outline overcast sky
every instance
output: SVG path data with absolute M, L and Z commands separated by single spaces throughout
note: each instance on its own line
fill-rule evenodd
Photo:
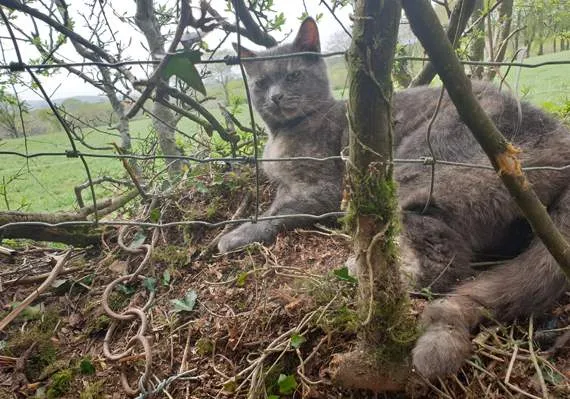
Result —
M 322 48 L 326 49 L 337 33 L 343 30 L 324 5 L 320 5 L 320 0 L 275 0 L 275 9 L 285 14 L 286 22 L 281 31 L 271 32 L 277 40 L 282 40 L 289 33 L 295 34 L 300 22 L 298 18 L 306 8 L 311 17 L 321 13 L 324 14 L 318 23 L 321 36 Z M 53 98 L 62 98 L 80 95 L 95 95 L 101 92 L 74 76 L 63 71 L 53 76 L 41 78 L 43 84 Z M 122 24 L 116 16 L 109 12 L 108 16 L 112 26 L 117 27 L 116 38 L 123 43 L 129 43 L 128 47 L 122 55 L 123 60 L 130 59 L 148 59 L 148 52 L 144 49 L 145 43 L 144 37 L 140 33 L 129 28 L 126 24 Z M 88 38 L 84 21 L 75 13 L 79 11 L 88 12 L 83 5 L 83 0 L 67 0 L 71 8 L 71 14 L 75 21 L 75 30 Z M 134 1 L 116 0 L 110 1 L 119 15 L 133 16 L 135 11 Z M 346 27 L 350 27 L 349 13 L 353 11 L 349 5 L 342 10 L 337 12 L 337 16 Z M 209 34 L 205 39 L 211 47 L 215 46 L 224 35 L 221 31 Z M 65 45 L 62 50 L 61 54 L 74 61 L 80 61 L 74 50 L 70 45 Z M 28 89 L 22 88 L 19 93 L 23 99 L 41 99 L 34 92 Z M 21 50 L 25 60 L 38 55 L 31 48 L 23 46 Z M 226 0 L 212 0 L 212 5 L 220 12 L 226 8 Z M 31 31 L 32 26 L 30 20 L 26 18 L 20 18 L 17 23 L 26 30 Z M 9 51 L 6 55 L 6 62 L 15 61 L 13 52 Z M 144 71 L 140 70 L 134 70 L 138 77 L 145 78 Z M 236 40 L 234 34 L 224 47 L 230 48 L 231 42 Z M 244 39 L 243 43 L 253 49 L 257 47 Z M 173 4 L 175 0 L 166 0 L 163 2 Z M 4 28 L 1 36 L 8 36 Z M 193 0 L 190 4 L 198 4 L 198 0 Z M 229 20 L 233 22 L 233 16 L 229 15 Z

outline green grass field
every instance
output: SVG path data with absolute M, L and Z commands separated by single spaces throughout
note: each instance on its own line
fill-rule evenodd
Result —
M 68 159 L 64 157 L 41 157 L 27 160 L 16 156 L 0 155 L 0 210 L 54 211 L 72 209 L 77 206 L 72 188 L 86 180 L 85 169 L 79 159 Z M 570 90 L 570 75 L 568 65 L 562 65 L 521 70 L 518 84 L 519 90 L 523 98 L 538 105 L 559 104 L 567 101 Z M 62 131 L 49 134 L 34 136 L 27 139 L 27 149 L 28 153 L 45 152 L 62 152 L 71 148 L 68 139 Z M 88 158 L 88 163 L 92 176 L 109 175 L 119 177 L 123 175 L 124 170 L 119 160 Z M 342 62 L 332 61 L 330 69 L 331 79 L 335 95 L 339 97 L 349 95 L 344 89 L 346 85 L 346 71 Z M 151 130 L 149 119 L 145 118 L 131 122 L 131 133 L 134 139 L 142 139 L 148 136 Z M 85 131 L 87 141 L 92 145 L 104 146 L 118 138 L 96 132 Z M 26 142 L 22 139 L 0 140 L 0 151 L 11 151 L 26 152 Z M 533 63 L 557 60 L 570 60 L 570 51 L 529 58 L 524 62 Z M 232 94 L 244 96 L 243 86 L 240 80 L 229 82 Z M 179 128 L 190 134 L 197 131 L 196 125 L 182 119 Z M 507 78 L 509 85 L 514 86 L 518 70 L 513 68 Z M 221 87 L 211 86 L 208 94 L 221 98 L 222 94 Z M 248 119 L 247 110 L 244 105 L 237 116 L 245 123 Z M 214 101 L 210 101 L 209 106 L 215 115 L 220 116 Z M 98 187 L 97 197 L 104 197 L 108 192 Z M 86 152 L 93 151 L 78 144 L 79 151 Z M 188 155 L 192 153 L 191 144 L 185 143 Z M 84 190 L 84 196 L 87 201 L 90 197 L 88 190 Z M 179 135 L 182 142 L 188 140 Z
M 9 155 L 2 155 L 0 163 L 0 195 L 6 190 L 6 198 L 0 198 L 0 209 L 23 209 L 36 211 L 49 210 L 63 210 L 71 209 L 75 202 L 73 188 L 87 179 L 85 168 L 79 159 L 62 156 L 52 157 L 40 157 L 27 160 L 21 157 Z M 34 136 L 25 139 L 11 139 L 0 142 L 0 151 L 13 151 L 26 153 L 26 144 L 28 153 L 49 152 L 64 152 L 71 149 L 70 143 L 64 132 Z M 116 177 L 120 177 L 124 169 L 118 159 L 87 158 L 88 164 L 92 176 L 110 175 Z M 119 138 L 95 132 L 86 132 L 86 141 L 93 146 L 108 146 L 110 142 L 117 141 Z M 136 138 L 144 137 L 148 133 L 150 125 L 147 120 L 132 121 L 132 136 Z M 84 152 L 95 152 L 78 143 L 78 150 Z M 96 195 L 105 195 L 105 189 L 97 189 Z M 89 190 L 84 190 L 85 199 L 91 198 Z M 6 185 L 10 178 L 16 179 Z M 108 154 L 113 151 L 99 151 Z
M 541 106 L 545 103 L 549 103 L 560 104 L 570 99 L 570 65 L 550 65 L 532 69 L 528 68 L 521 68 L 518 86 L 521 97 L 526 100 Z M 570 61 L 570 51 L 562 52 L 533 57 L 525 60 L 525 63 L 539 63 L 553 61 Z M 508 75 L 507 80 L 510 85 L 514 85 L 518 72 L 517 68 L 513 68 Z

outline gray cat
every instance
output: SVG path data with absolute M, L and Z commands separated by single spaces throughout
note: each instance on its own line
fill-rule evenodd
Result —
M 532 231 L 494 171 L 437 165 L 434 192 L 428 208 L 424 210 L 429 195 L 430 168 L 416 164 L 398 164 L 396 168 L 403 227 L 402 246 L 402 267 L 410 284 L 418 288 L 429 287 L 435 292 L 452 292 L 446 299 L 430 302 L 422 316 L 424 330 L 413 351 L 413 364 L 416 371 L 430 378 L 457 372 L 471 349 L 470 336 L 486 318 L 507 321 L 548 310 L 567 288 L 567 282 L 555 261 Z M 291 58 L 246 63 L 255 106 L 270 129 L 270 136 L 264 152 L 266 158 L 298 156 L 326 157 L 340 154 L 347 141 L 346 107 L 332 97 L 323 60 L 314 56 L 296 56 Z M 561 166 L 570 162 L 570 132 L 559 122 L 526 102 L 522 102 L 522 118 L 516 100 L 491 85 L 473 82 L 473 90 L 481 104 L 507 139 L 523 150 L 521 158 L 525 167 L 542 165 Z M 263 170 L 277 187 L 277 195 L 266 215 L 301 213 L 320 214 L 338 210 L 341 198 L 343 166 L 339 161 L 313 162 L 312 161 L 263 162 Z M 421 87 L 397 92 L 393 96 L 395 158 L 416 159 L 427 155 L 426 136 L 428 123 L 435 110 L 440 91 L 436 88 Z M 430 136 L 436 159 L 486 165 L 490 163 L 469 130 L 462 122 L 449 98 L 446 94 Z M 570 169 L 557 171 L 539 170 L 528 173 L 531 183 L 556 224 L 566 236 L 570 236 Z M 218 247 L 222 253 L 253 242 L 271 243 L 279 231 L 310 224 L 312 220 L 296 218 L 243 225 L 222 237 Z M 320 50 L 318 30 L 314 20 L 306 19 L 293 42 L 258 54 L 243 48 L 239 49 L 241 58 Z M 471 267 L 472 261 L 501 259 L 505 262 L 491 270 L 480 273 Z

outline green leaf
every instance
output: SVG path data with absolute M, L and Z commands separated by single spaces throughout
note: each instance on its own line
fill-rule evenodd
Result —
M 280 399 L 280 396 L 276 395 L 271 395 L 267 396 L 267 399 Z
M 206 90 L 199 73 L 194 65 L 200 60 L 201 54 L 198 50 L 191 51 L 183 50 L 171 55 L 167 56 L 166 65 L 163 71 L 163 78 L 168 79 L 173 75 L 175 75 L 191 87 L 206 96 Z
M 196 181 L 195 183 L 195 187 L 198 192 L 203 194 L 207 194 L 209 191 L 208 187 L 202 182 L 200 181 Z
M 433 293 L 429 287 L 423 287 L 425 288 L 421 288 L 420 292 L 425 296 L 427 300 L 431 301 L 435 298 L 434 297 Z
M 171 277 L 170 273 L 168 269 L 167 269 L 165 270 L 164 270 L 162 278 L 162 283 L 164 286 L 168 286 L 169 285 L 171 281 Z
M 190 312 L 194 309 L 196 302 L 197 298 L 197 294 L 195 290 L 189 289 L 184 298 L 180 300 L 170 300 L 174 307 L 173 311 L 177 313 L 180 312 Z
M 223 392 L 228 393 L 226 394 L 231 394 L 235 392 L 237 388 L 237 383 L 233 377 L 232 379 L 228 380 L 223 386 Z
M 156 279 L 151 277 L 150 277 L 143 279 L 143 285 L 147 290 L 151 292 L 155 292 L 156 290 Z
M 128 285 L 122 284 L 118 284 L 117 287 L 118 291 L 119 291 L 125 295 L 130 296 L 136 292 L 136 290 L 135 288 Z
M 303 336 L 299 334 L 295 334 L 291 336 L 290 342 L 292 347 L 296 349 L 300 347 L 305 341 L 306 343 L 306 338 Z
M 341 267 L 343 268 L 335 269 L 333 272 L 336 277 L 341 280 L 350 282 L 356 284 L 358 283 L 358 280 L 349 274 L 348 269 L 347 267 Z
M 290 394 L 294 392 L 297 387 L 297 383 L 294 375 L 288 375 L 280 374 L 279 378 L 278 379 L 279 393 L 284 394 Z

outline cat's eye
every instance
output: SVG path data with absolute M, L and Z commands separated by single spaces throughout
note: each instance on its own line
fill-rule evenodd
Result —
M 293 71 L 286 76 L 286 80 L 289 81 L 295 81 L 299 79 L 301 75 L 301 71 Z

